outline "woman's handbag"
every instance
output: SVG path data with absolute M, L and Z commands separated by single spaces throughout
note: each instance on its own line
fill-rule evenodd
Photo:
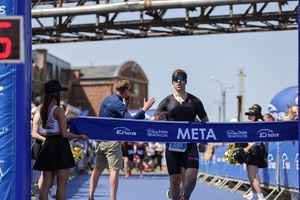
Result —
M 35 160 L 36 160 L 37 157 L 39 152 L 40 152 L 40 151 L 42 147 L 43 142 L 40 140 L 35 139 L 32 143 L 31 146 L 31 158 Z

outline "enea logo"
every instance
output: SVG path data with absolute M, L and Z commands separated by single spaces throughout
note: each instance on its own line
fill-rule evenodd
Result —
M 147 132 L 147 136 L 150 137 L 168 137 L 168 131 L 166 130 L 160 130 L 150 129 L 150 128 L 146 130 Z
M 260 139 L 261 138 L 277 138 L 279 137 L 279 133 L 275 133 L 273 130 L 269 129 L 262 129 L 257 132 L 257 133 Z
M 226 133 L 228 138 L 247 138 L 247 131 L 241 131 L 227 130 Z
M 0 128 L 0 135 L 1 135 L 7 132 L 8 130 L 8 128 L 7 127 L 3 127 L 2 130 Z M 0 161 L 1 163 L 1 159 Z
M 136 136 L 137 134 L 137 133 L 132 131 L 126 127 L 117 127 L 112 130 L 115 131 L 117 135 L 131 135 Z
M 286 153 L 283 153 L 282 158 L 282 163 L 283 169 L 290 169 L 290 162 L 288 162 L 288 157 Z
M 268 154 L 268 168 L 271 169 L 275 169 L 276 167 L 276 161 L 275 163 L 274 158 L 272 154 Z

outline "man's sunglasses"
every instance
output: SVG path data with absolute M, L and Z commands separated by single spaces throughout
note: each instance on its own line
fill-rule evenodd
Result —
M 177 76 L 179 77 L 174 77 L 172 80 L 175 82 L 181 81 L 182 82 L 186 82 L 186 78 L 183 76 Z

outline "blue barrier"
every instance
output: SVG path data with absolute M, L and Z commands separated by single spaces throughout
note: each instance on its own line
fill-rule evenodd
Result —
M 286 143 L 281 142 L 280 145 L 280 185 L 291 187 L 295 187 L 299 188 L 299 180 L 294 177 L 298 177 L 299 168 L 298 165 L 299 160 L 298 157 L 298 142 L 290 142 Z
M 298 141 L 288 141 L 286 142 L 270 142 L 266 144 L 268 150 L 268 154 L 267 159 L 268 167 L 263 169 L 259 169 L 259 174 L 261 179 L 261 183 L 268 185 L 272 185 L 277 186 L 278 184 L 289 188 L 299 188 L 298 177 L 299 167 Z M 204 173 L 231 178 L 244 180 L 248 180 L 246 168 L 246 164 L 240 165 L 232 165 L 226 162 L 224 158 L 224 152 L 228 149 L 227 145 L 220 146 L 216 146 L 214 149 L 214 154 L 210 160 L 204 160 L 200 153 L 200 164 L 199 171 Z M 277 154 L 277 145 L 279 145 L 279 157 Z M 277 177 L 277 173 L 280 175 Z M 276 180 L 279 178 L 281 180 Z

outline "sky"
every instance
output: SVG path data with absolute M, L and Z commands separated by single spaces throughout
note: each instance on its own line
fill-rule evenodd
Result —
M 237 117 L 237 95 L 239 95 L 240 88 L 238 73 L 242 69 L 246 75 L 244 79 L 244 109 L 246 110 L 256 103 L 261 105 L 263 114 L 268 112 L 268 106 L 273 97 L 282 90 L 290 86 L 298 85 L 298 31 L 277 31 L 275 32 L 267 32 L 224 34 L 193 36 L 165 37 L 161 38 L 130 39 L 107 41 L 98 41 L 74 43 L 55 44 L 33 45 L 32 49 L 38 49 L 42 48 L 47 49 L 49 53 L 62 59 L 77 67 L 84 66 L 119 65 L 130 60 L 137 62 L 141 67 L 147 76 L 149 83 L 149 98 L 154 97 L 156 101 L 152 108 L 156 108 L 162 99 L 173 92 L 173 86 L 171 80 L 171 74 L 176 69 L 182 69 L 186 71 L 188 75 L 188 82 L 186 88 L 188 92 L 198 97 L 202 102 L 208 115 L 210 122 L 219 122 L 219 105 L 221 101 L 221 86 L 218 82 L 211 80 L 212 75 L 221 82 L 226 89 L 226 121 Z M 233 88 L 229 88 L 232 84 Z

